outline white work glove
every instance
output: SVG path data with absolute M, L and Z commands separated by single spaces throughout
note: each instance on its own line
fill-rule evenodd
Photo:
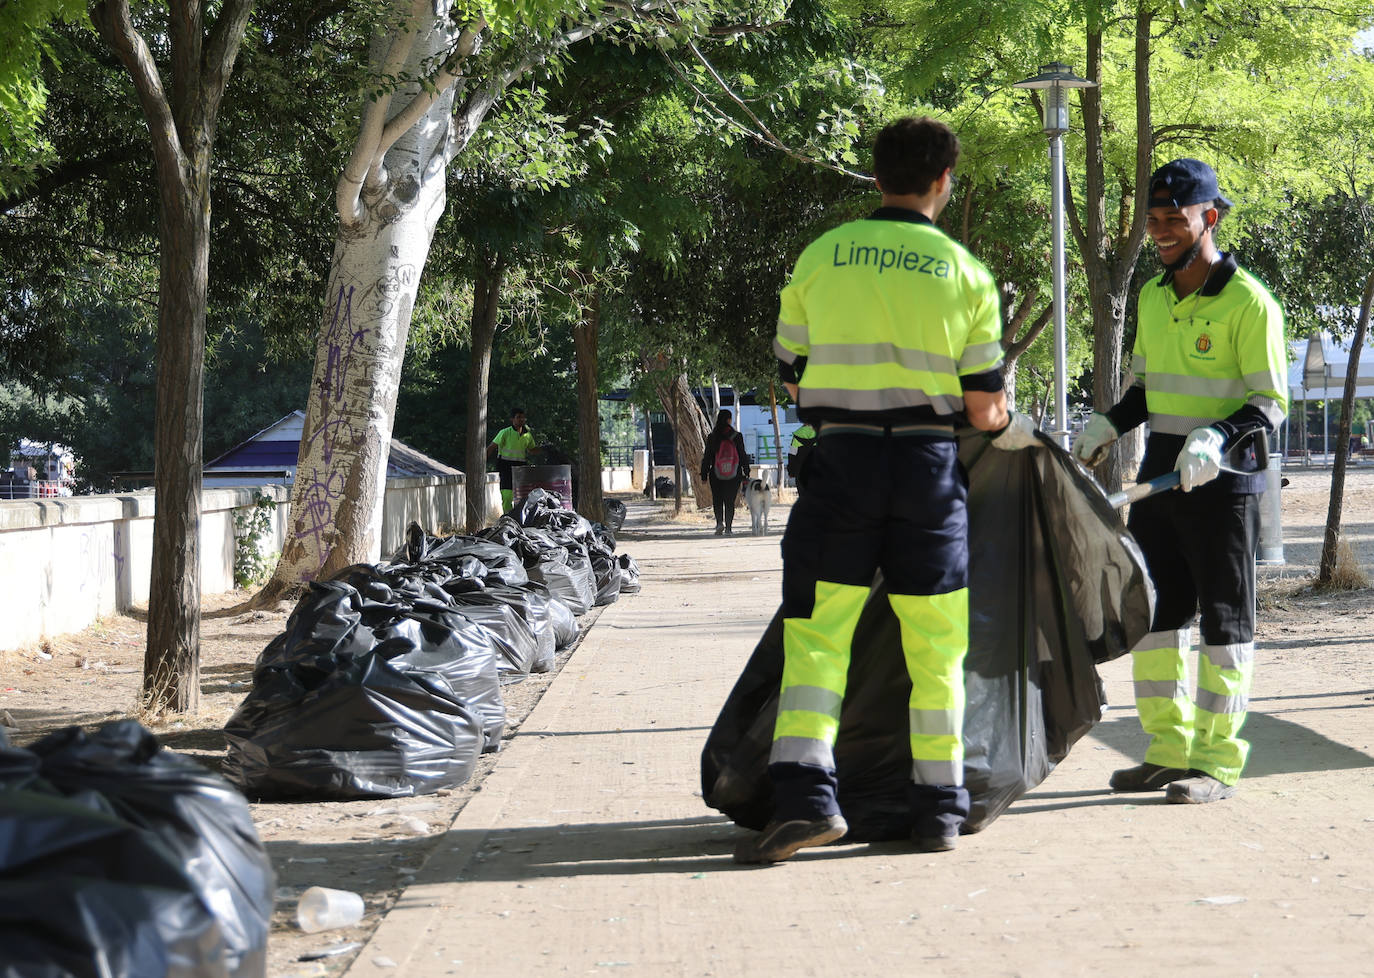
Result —
M 1080 435 L 1073 441 L 1072 454 L 1089 468 L 1095 467 L 1104 461 L 1112 445 L 1118 440 L 1119 434 L 1107 416 L 1094 411 Z
M 1220 473 L 1221 449 L 1225 439 L 1220 431 L 1211 427 L 1199 427 L 1190 433 L 1177 459 L 1175 468 L 1180 474 L 1180 487 L 1185 492 L 1214 480 Z
M 1036 427 L 1027 415 L 1017 412 L 1009 412 L 1008 424 L 990 439 L 993 446 L 1002 450 L 1010 451 L 1039 446 L 1039 441 L 1035 436 Z

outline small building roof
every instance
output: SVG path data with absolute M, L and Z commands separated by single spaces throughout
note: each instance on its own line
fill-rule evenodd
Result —
M 303 429 L 304 411 L 296 410 L 263 429 L 204 465 L 205 474 L 230 475 L 281 471 L 293 478 Z M 459 474 L 459 470 L 429 456 L 393 438 L 390 443 L 387 474 L 388 478 L 401 478 Z

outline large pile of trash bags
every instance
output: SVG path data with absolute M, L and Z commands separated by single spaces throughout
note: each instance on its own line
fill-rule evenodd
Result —
M 499 749 L 506 717 L 501 685 L 552 669 L 557 652 L 569 648 L 579 636 L 578 616 L 639 588 L 639 569 L 631 556 L 616 553 L 613 531 L 562 507 L 560 498 L 536 488 L 508 514 L 475 536 L 433 537 L 411 523 L 405 544 L 387 563 L 349 566 L 328 580 L 313 582 L 299 601 L 282 632 L 267 645 L 255 663 L 252 690 L 224 727 L 229 749 L 222 772 L 251 798 L 336 800 L 419 795 L 460 784 L 470 777 L 480 753 Z
M 91 735 L 75 727 L 50 734 L 24 749 L 9 746 L 0 727 L 0 975 L 27 978 L 178 976 L 201 978 L 266 978 L 268 941 L 276 878 L 256 831 L 247 802 L 232 785 L 191 758 L 161 748 L 153 734 L 133 720 L 110 723 Z

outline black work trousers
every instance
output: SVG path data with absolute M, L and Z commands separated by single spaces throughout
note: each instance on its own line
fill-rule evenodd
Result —
M 723 526 L 728 529 L 732 528 L 735 511 L 743 478 L 738 476 L 728 480 L 720 480 L 712 472 L 709 477 L 714 515 L 717 526 Z
M 1173 490 L 1133 504 L 1127 526 L 1139 545 L 1156 592 L 1156 607 L 1151 632 L 1187 628 L 1199 611 L 1201 640 L 1210 646 L 1253 642 L 1255 586 L 1255 556 L 1259 534 L 1259 495 L 1234 493 L 1217 486 L 1203 486 L 1189 493 Z
M 916 691 L 912 699 L 948 706 L 950 718 L 963 716 L 962 659 L 967 646 L 968 527 L 967 520 L 967 476 L 958 459 L 958 442 L 949 434 L 851 433 L 839 424 L 823 428 L 806 466 L 806 490 L 794 505 L 782 542 L 785 655 L 809 655 L 809 649 L 792 647 L 788 629 L 800 626 L 798 634 L 833 627 L 850 634 L 861 610 L 862 595 L 881 569 L 894 608 L 903 624 L 903 649 L 910 670 L 931 657 L 923 630 L 927 621 L 940 628 L 941 615 L 922 619 L 923 609 L 963 598 L 961 635 L 944 634 L 936 644 L 962 644 L 945 669 L 913 671 L 913 681 L 934 685 Z M 806 747 L 789 758 L 776 737 L 770 770 L 777 819 L 807 818 L 839 811 L 837 778 L 832 759 L 805 759 Z M 914 832 L 924 837 L 955 834 L 970 812 L 970 797 L 962 782 L 962 750 L 955 750 L 933 769 L 946 772 L 937 780 L 914 776 L 908 788 Z M 818 584 L 829 593 L 838 585 L 847 588 L 855 604 L 843 622 L 810 620 L 817 606 Z M 922 756 L 923 731 L 913 722 L 913 767 L 917 771 L 931 762 Z M 945 735 L 962 736 L 958 719 L 949 720 L 955 727 Z M 786 672 L 783 694 L 789 693 Z

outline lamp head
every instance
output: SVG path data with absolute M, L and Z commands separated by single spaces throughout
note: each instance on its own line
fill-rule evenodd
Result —
M 1097 83 L 1075 75 L 1069 65 L 1060 62 L 1042 65 L 1040 74 L 1015 82 L 1012 87 L 1027 89 L 1045 89 L 1045 96 L 1043 106 L 1043 131 L 1048 135 L 1061 134 L 1069 129 L 1068 108 L 1069 90 L 1076 88 L 1097 87 Z

